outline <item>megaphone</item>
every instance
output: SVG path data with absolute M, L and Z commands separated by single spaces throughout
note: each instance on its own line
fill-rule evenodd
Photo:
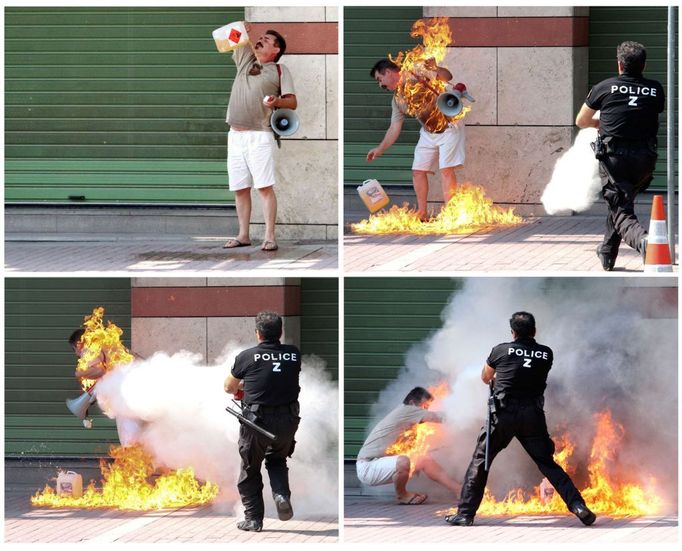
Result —
M 453 117 L 459 115 L 463 109 L 463 105 L 461 99 L 461 93 L 455 90 L 454 91 L 441 93 L 437 100 L 437 107 L 446 117 Z
M 459 115 L 463 109 L 462 98 L 468 99 L 471 103 L 476 101 L 472 96 L 468 94 L 466 87 L 463 83 L 458 83 L 451 88 L 451 90 L 440 94 L 437 100 L 437 107 L 446 117 L 453 117 Z
M 274 132 L 281 136 L 289 136 L 294 134 L 298 130 L 300 123 L 299 118 L 295 111 L 290 109 L 277 109 L 273 111 L 270 120 L 271 126 Z
M 87 391 L 77 398 L 66 400 L 66 406 L 76 417 L 82 421 L 86 419 L 89 407 L 96 401 L 96 396 Z

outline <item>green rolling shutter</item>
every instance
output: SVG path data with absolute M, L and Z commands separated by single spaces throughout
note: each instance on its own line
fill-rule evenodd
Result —
M 234 200 L 227 188 L 225 111 L 235 71 L 228 54 L 218 54 L 210 32 L 228 22 L 244 19 L 244 8 L 162 8 L 84 7 L 72 8 L 40 7 L 36 8 L 5 8 L 5 194 L 7 202 L 41 202 L 64 203 L 83 200 L 88 203 L 221 204 Z
M 424 277 L 420 278 L 345 278 L 344 375 L 344 458 L 354 459 L 362 444 L 367 431 L 371 406 L 376 400 L 380 391 L 392 380 L 396 378 L 404 363 L 404 356 L 408 349 L 442 326 L 441 314 L 454 290 L 462 288 L 462 280 Z
M 325 360 L 327 369 L 335 380 L 338 380 L 339 337 L 338 278 L 303 278 L 301 282 L 301 349 L 303 354 L 315 354 Z
M 80 395 L 79 385 L 73 375 L 76 364 L 76 359 L 67 342 L 69 335 L 81 325 L 84 316 L 97 306 L 105 307 L 105 320 L 111 320 L 123 329 L 126 346 L 130 344 L 130 280 L 126 278 L 6 278 L 5 283 L 5 456 L 10 457 L 59 456 L 66 457 L 85 457 L 105 455 L 110 445 L 119 443 L 114 421 L 107 418 L 95 407 L 93 429 L 86 430 L 80 421 L 66 409 L 65 400 Z
M 617 74 L 616 57 L 616 47 L 623 41 L 630 40 L 642 43 L 647 48 L 647 64 L 644 76 L 660 81 L 667 90 L 667 7 L 615 7 L 590 7 L 589 48 L 589 82 L 590 86 Z M 659 156 L 653 182 L 650 189 L 665 189 L 667 185 L 667 173 L 666 169 L 667 155 L 666 110 L 659 117 L 660 126 L 658 135 L 659 147 L 658 152 Z M 679 91 L 675 102 L 675 118 L 677 127 Z M 676 159 L 675 174 L 679 173 Z M 679 81 L 676 72 L 675 83 Z M 675 148 L 677 160 L 677 139 Z M 675 48 L 677 52 L 677 35 Z M 666 108 L 670 105 L 666 102 Z
M 414 47 L 419 40 L 410 38 L 409 34 L 414 21 L 423 17 L 423 7 L 356 7 L 346 6 L 344 13 L 344 184 L 358 185 L 367 178 L 377 178 L 382 185 L 401 184 L 411 184 L 411 169 L 414 146 L 418 139 L 419 124 L 412 118 L 406 118 L 400 138 L 387 153 L 370 164 L 366 160 L 367 151 L 380 143 L 390 123 L 391 107 L 391 93 L 381 89 L 369 75 L 370 68 L 380 59 Z

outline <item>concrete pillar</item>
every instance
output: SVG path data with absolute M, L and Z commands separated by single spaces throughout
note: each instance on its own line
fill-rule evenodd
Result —
M 229 342 L 246 347 L 256 345 L 254 318 L 259 311 L 272 310 L 283 316 L 284 326 L 283 342 L 300 345 L 300 280 L 289 278 L 132 278 L 131 317 L 131 345 L 133 350 L 145 358 L 160 350 L 169 354 L 185 350 L 202 355 L 209 365 L 219 357 Z
M 255 34 L 271 28 L 282 34 L 287 42 L 287 53 L 279 60 L 292 72 L 298 103 L 297 112 L 301 120 L 301 127 L 293 137 L 282 139 L 277 159 L 278 236 L 288 239 L 336 239 L 338 235 L 338 9 L 334 7 L 282 7 L 261 6 L 246 8 L 246 17 L 253 25 Z M 254 193 L 253 218 L 257 237 L 263 220 L 259 197 Z
M 574 118 L 587 93 L 588 49 L 588 8 L 564 6 L 552 7 L 454 7 L 424 8 L 424 17 L 445 16 L 450 18 L 453 42 L 442 64 L 451 71 L 456 82 L 464 82 L 476 101 L 466 119 L 467 157 L 465 167 L 458 174 L 458 179 L 483 186 L 489 196 L 497 203 L 525 204 L 533 206 L 541 214 L 540 197 L 558 157 L 569 148 L 575 132 Z M 438 176 L 430 185 L 430 201 L 443 201 Z

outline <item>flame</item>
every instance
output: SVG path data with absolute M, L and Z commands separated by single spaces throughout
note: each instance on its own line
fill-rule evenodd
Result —
M 195 478 L 193 469 L 189 467 L 165 473 L 150 482 L 155 469 L 152 458 L 140 444 L 130 446 L 112 446 L 108 452 L 114 463 L 100 460 L 100 469 L 102 477 L 100 490 L 93 481 L 84 489 L 82 497 L 76 498 L 69 495 L 60 495 L 48 485 L 31 498 L 31 503 L 37 507 L 106 508 L 141 511 L 199 505 L 212 501 L 218 495 L 219 487 L 208 481 L 202 485 Z M 134 357 L 121 342 L 123 331 L 110 321 L 104 326 L 103 321 L 104 307 L 97 307 L 84 321 L 85 332 L 81 339 L 84 345 L 82 356 L 78 361 L 77 370 L 85 370 L 88 366 L 99 363 L 107 370 L 132 361 Z M 97 380 L 83 378 L 82 385 L 84 391 L 92 387 Z
M 439 95 L 445 91 L 446 83 L 436 77 L 436 66 L 445 58 L 447 47 L 453 42 L 448 17 L 436 17 L 429 19 L 422 19 L 414 22 L 410 35 L 414 38 L 421 37 L 423 44 L 418 45 L 408 52 L 400 52 L 394 59 L 389 53 L 389 58 L 400 67 L 400 77 L 394 96 L 398 104 L 411 116 L 418 118 L 429 132 L 442 132 L 450 123 L 463 118 L 470 109 L 466 107 L 456 116 L 448 118 L 436 108 L 436 102 Z
M 99 364 L 108 370 L 117 365 L 131 362 L 135 358 L 121 342 L 122 330 L 112 322 L 108 320 L 106 328 L 103 323 L 104 308 L 100 306 L 95 308 L 90 316 L 85 316 L 83 325 L 85 332 L 81 338 L 83 345 L 82 355 L 79 359 L 76 369 L 82 371 L 95 364 Z M 87 390 L 95 384 L 96 380 L 92 379 L 81 379 L 82 390 Z
M 619 473 L 617 449 L 624 436 L 625 428 L 613 420 L 610 411 L 606 410 L 595 414 L 596 430 L 593 440 L 587 468 L 589 475 L 589 481 L 586 487 L 580 491 L 588 506 L 594 513 L 616 517 L 651 515 L 659 513 L 663 506 L 663 501 L 657 494 L 656 482 L 653 477 L 649 477 L 645 488 L 627 480 L 627 473 Z M 486 489 L 477 514 L 483 516 L 538 515 L 570 514 L 567 510 L 566 506 L 556 491 L 552 492 L 550 498 L 543 500 L 541 496 L 541 485 L 534 488 L 531 495 L 518 488 L 511 491 L 500 502 Z M 575 447 L 567 434 L 555 439 L 556 449 L 554 460 L 571 475 L 572 469 L 569 462 Z
M 149 481 L 153 474 L 154 468 L 151 458 L 140 445 L 123 447 L 112 447 L 108 453 L 114 460 L 112 464 L 100 459 L 100 468 L 102 476 L 101 489 L 97 489 L 93 480 L 84 491 L 82 497 L 76 498 L 69 495 L 59 495 L 47 484 L 42 492 L 37 492 L 31 499 L 32 505 L 39 507 L 61 508 L 65 507 L 86 509 L 103 508 L 143 511 L 201 505 L 211 502 L 217 495 L 219 490 L 218 486 L 208 481 L 202 485 L 195 479 L 193 469 L 189 467 L 158 476 L 153 482 Z
M 410 476 L 414 473 L 418 462 L 420 458 L 428 454 L 434 443 L 431 437 L 438 432 L 438 427 L 436 423 L 417 423 L 405 431 L 397 438 L 395 443 L 388 447 L 385 452 L 386 455 L 403 455 L 408 457 L 410 461 Z M 439 400 L 446 396 L 449 392 L 449 386 L 446 380 L 435 386 L 427 389 L 434 398 L 433 403 L 437 404 Z
M 351 225 L 352 231 L 357 234 L 399 234 L 432 235 L 462 234 L 497 227 L 503 227 L 517 225 L 523 223 L 523 219 L 514 213 L 513 208 L 505 209 L 494 206 L 491 199 L 486 196 L 483 188 L 469 183 L 463 183 L 436 217 L 424 222 L 420 221 L 416 212 L 404 204 L 401 208 L 395 205 L 389 210 L 372 215 L 367 219 Z

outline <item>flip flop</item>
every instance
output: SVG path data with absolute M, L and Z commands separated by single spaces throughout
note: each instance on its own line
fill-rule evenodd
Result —
M 276 242 L 270 241 L 264 241 L 261 247 L 262 252 L 263 251 L 274 251 L 278 250 L 278 246 Z
M 223 246 L 223 248 L 229 249 L 234 248 L 251 246 L 251 242 L 247 243 L 242 242 L 235 238 L 230 238 Z
M 425 502 L 428 496 L 425 494 L 414 493 L 412 496 L 408 501 L 399 501 L 399 504 L 404 505 L 419 505 Z

